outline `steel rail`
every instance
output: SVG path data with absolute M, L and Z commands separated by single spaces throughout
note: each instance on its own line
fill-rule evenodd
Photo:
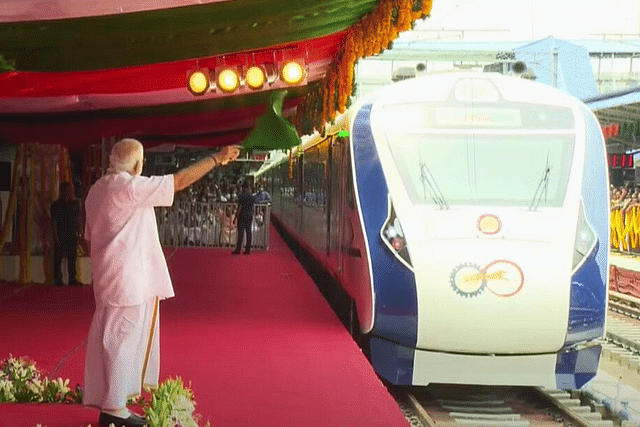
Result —
M 497 395 L 502 395 L 506 387 L 496 387 L 482 386 L 483 390 L 480 395 L 471 395 L 454 398 L 437 396 L 438 392 L 430 393 L 439 405 L 439 409 L 450 417 L 450 421 L 434 421 L 438 417 L 420 402 L 421 398 L 415 395 L 430 388 L 405 390 L 398 392 L 396 398 L 403 402 L 401 406 L 409 407 L 410 418 L 419 420 L 421 427 L 452 427 L 456 426 L 475 427 L 529 427 L 554 425 L 575 427 L 614 426 L 612 421 L 602 420 L 600 414 L 592 412 L 589 407 L 581 406 L 579 399 L 572 398 L 572 393 L 560 390 L 547 390 L 537 387 L 514 387 L 514 389 L 521 390 L 516 401 L 509 402 L 489 395 L 493 392 Z M 453 394 L 457 388 L 466 387 L 458 385 L 436 385 L 443 390 L 450 390 Z M 552 419 L 537 420 L 533 417 L 526 417 L 536 412 L 545 414 Z M 513 406 L 524 408 L 517 410 Z M 508 395 L 511 400 L 514 395 Z M 411 426 L 417 426 L 412 421 Z

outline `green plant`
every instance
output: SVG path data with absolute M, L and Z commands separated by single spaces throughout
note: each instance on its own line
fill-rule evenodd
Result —
M 31 402 L 58 403 L 80 403 L 82 394 L 78 386 L 74 390 L 69 389 L 69 381 L 61 378 L 51 379 L 43 375 L 34 362 L 25 357 L 16 358 L 10 355 L 7 359 L 0 362 L 0 403 L 9 402 L 16 402 L 20 403 Z
M 75 403 L 82 403 L 82 390 L 77 386 L 72 390 L 69 386 L 69 381 L 61 378 L 51 379 L 43 375 L 34 362 L 25 357 L 16 358 L 11 355 L 0 362 L 0 403 L 10 402 Z M 147 417 L 149 427 L 199 427 L 200 415 L 194 413 L 196 404 L 193 398 L 193 393 L 191 389 L 185 386 L 181 378 L 177 377 L 168 379 L 154 390 L 146 389 L 145 394 L 129 401 L 129 404 L 141 405 Z M 210 427 L 210 423 L 206 422 L 205 427 Z M 145 395 L 151 397 L 146 400 Z
M 193 398 L 193 394 L 192 390 L 184 385 L 180 377 L 168 378 L 165 382 L 160 384 L 152 393 L 149 404 L 144 406 L 144 411 L 146 415 L 149 427 L 198 427 L 199 415 L 194 413 L 196 403 Z

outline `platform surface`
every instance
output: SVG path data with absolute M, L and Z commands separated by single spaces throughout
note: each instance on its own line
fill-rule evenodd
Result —
M 624 253 L 623 252 L 611 251 L 609 255 L 609 263 L 616 266 L 616 267 L 634 271 L 640 271 L 640 254 Z
M 402 413 L 357 346 L 321 295 L 315 285 L 276 232 L 272 230 L 269 251 L 233 256 L 230 250 L 193 248 L 164 249 L 177 297 L 161 302 L 160 314 L 161 360 L 160 380 L 177 375 L 191 385 L 202 422 L 210 421 L 212 426 L 231 426 L 282 427 L 303 425 L 309 427 L 388 427 L 408 425 Z M 54 288 L 38 285 L 0 285 L 0 356 L 28 356 L 52 376 L 71 379 L 71 385 L 82 384 L 86 338 L 94 307 L 91 286 Z M 49 427 L 71 427 L 96 425 L 98 411 L 80 405 L 0 404 L 0 427 L 31 427 L 39 423 Z
M 637 370 L 630 369 L 611 359 L 612 355 L 607 351 L 601 355 L 597 376 L 587 384 L 583 388 L 590 396 L 603 403 L 613 412 L 628 420 L 640 426 L 640 375 Z M 609 263 L 621 269 L 640 272 L 640 254 L 634 254 L 610 251 Z M 616 317 L 615 313 L 610 312 L 609 316 Z

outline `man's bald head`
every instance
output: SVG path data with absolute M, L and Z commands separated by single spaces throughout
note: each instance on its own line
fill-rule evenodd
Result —
M 138 175 L 142 172 L 142 167 L 144 151 L 142 144 L 137 140 L 129 138 L 125 138 L 116 143 L 112 148 L 110 156 L 110 169 L 116 172 L 128 172 L 133 175 Z

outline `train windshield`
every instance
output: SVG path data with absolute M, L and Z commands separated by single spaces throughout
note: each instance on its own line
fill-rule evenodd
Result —
M 509 112 L 486 113 L 483 123 L 490 121 L 492 113 L 501 120 L 498 131 L 490 124 L 479 129 L 475 126 L 440 126 L 428 129 L 422 126 L 399 126 L 398 116 L 386 129 L 387 137 L 396 166 L 414 204 L 435 204 L 443 206 L 456 205 L 534 207 L 561 207 L 564 200 L 573 158 L 575 136 L 573 132 L 573 117 L 569 109 L 551 117 L 547 127 L 527 125 L 523 127 L 516 108 L 511 108 Z M 457 112 L 450 109 L 445 113 L 447 123 L 458 122 Z M 406 123 L 406 114 L 401 121 Z M 570 119 L 563 122 L 562 116 Z

